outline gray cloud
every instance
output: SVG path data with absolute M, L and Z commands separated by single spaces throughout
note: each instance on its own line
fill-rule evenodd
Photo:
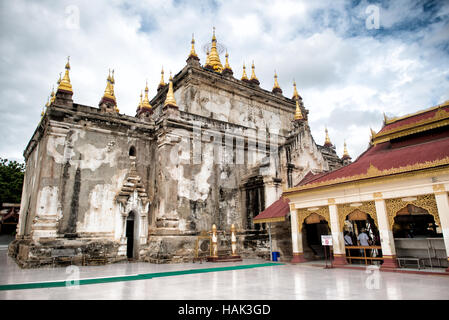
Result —
M 447 36 L 449 4 L 442 4 L 429 9 L 418 3 L 385 3 L 379 0 L 381 30 L 366 30 L 365 25 L 367 1 L 356 2 L 332 1 L 238 1 L 234 0 L 213 2 L 100 0 L 96 1 L 42 1 L 36 2 L 20 0 L 0 2 L 0 90 L 1 134 L 0 156 L 21 160 L 21 155 L 39 121 L 42 107 L 65 64 L 66 56 L 71 55 L 71 76 L 75 102 L 96 106 L 103 92 L 108 68 L 116 69 L 116 94 L 121 112 L 134 116 L 140 93 L 148 79 L 151 94 L 155 94 L 161 67 L 176 74 L 183 66 L 190 47 L 190 37 L 194 32 L 202 64 L 206 58 L 200 47 L 210 41 L 212 26 L 216 27 L 218 41 L 226 45 L 235 77 L 240 78 L 243 61 L 248 65 L 254 60 L 257 74 L 263 88 L 270 90 L 273 84 L 273 73 L 276 68 L 281 86 L 287 98 L 292 96 L 292 80 L 295 79 L 306 106 L 310 111 L 310 121 L 313 135 L 318 143 L 324 142 L 324 124 L 328 126 L 332 141 L 337 145 L 337 151 L 342 152 L 343 140 L 347 138 L 348 148 L 353 157 L 364 151 L 368 142 L 370 125 L 377 130 L 382 124 L 382 111 L 392 116 L 411 113 L 449 99 L 449 49 Z M 79 9 L 80 25 L 75 29 L 68 27 L 69 15 L 66 10 L 73 4 Z M 422 23 L 408 26 L 410 17 Z

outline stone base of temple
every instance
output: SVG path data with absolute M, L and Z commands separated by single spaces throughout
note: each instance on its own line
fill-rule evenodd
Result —
M 387 256 L 383 255 L 384 261 L 380 268 L 381 270 L 385 270 L 385 269 L 389 270 L 399 268 L 398 262 L 397 261 L 396 256 Z
M 118 255 L 119 243 L 113 241 L 105 240 L 82 239 L 76 238 L 72 239 L 58 238 L 45 240 L 35 241 L 28 239 L 15 239 L 9 246 L 8 251 L 8 255 L 14 259 L 18 265 L 22 268 L 53 267 L 72 265 L 95 265 L 118 262 L 126 260 L 126 256 L 122 256 Z
M 294 263 L 300 263 L 307 262 L 307 261 L 304 257 L 303 253 L 293 253 L 293 257 L 291 261 L 289 262 Z
M 334 258 L 333 263 L 332 261 L 333 266 L 341 266 L 346 265 L 348 264 L 346 259 L 346 255 L 342 254 L 334 254 Z
M 209 262 L 231 262 L 242 261 L 242 258 L 239 256 L 225 255 L 227 256 L 217 256 L 219 257 L 208 256 L 206 260 Z

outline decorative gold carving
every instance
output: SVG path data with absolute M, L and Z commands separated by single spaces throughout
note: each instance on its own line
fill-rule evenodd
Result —
M 373 198 L 376 199 L 381 199 L 383 196 L 381 192 L 376 192 L 374 193 L 373 194 Z
M 388 176 L 395 174 L 404 173 L 411 171 L 420 170 L 434 167 L 444 165 L 449 165 L 449 157 L 445 157 L 434 161 L 427 161 L 422 163 L 418 163 L 401 167 L 388 169 L 384 170 L 380 170 L 371 164 L 366 173 L 347 177 L 343 177 L 325 181 L 307 184 L 307 185 L 297 187 L 287 190 L 286 194 L 308 189 L 324 186 L 347 182 L 355 181 L 365 179 Z
M 356 210 L 359 210 L 370 215 L 372 219 L 373 219 L 376 226 L 378 229 L 377 214 L 374 201 L 370 201 L 368 202 L 364 202 L 359 206 L 355 207 L 348 203 L 344 204 L 337 205 L 338 210 L 338 214 L 340 226 L 340 229 L 343 230 L 344 226 L 344 220 L 345 222 L 347 216 L 352 212 Z
M 298 209 L 297 212 L 298 232 L 302 231 L 303 224 L 306 218 L 314 214 L 315 213 L 323 217 L 328 223 L 330 226 L 330 217 L 329 210 L 328 206 L 322 206 L 324 207 L 320 207 L 316 210 L 312 211 L 310 211 L 306 208 L 302 209 Z
M 394 224 L 394 219 L 398 212 L 409 204 L 411 204 L 424 209 L 430 214 L 434 217 L 436 225 L 441 226 L 436 202 L 435 197 L 432 193 L 427 195 L 422 195 L 415 197 L 418 199 L 411 201 L 403 201 L 403 199 L 386 199 L 385 202 L 386 206 L 389 225 L 391 231 Z
M 442 184 L 436 184 L 438 185 L 433 185 L 433 191 L 437 194 L 446 193 L 447 191 L 445 190 L 445 186 Z
M 333 198 L 329 198 L 328 200 L 328 204 L 335 204 L 336 202 L 337 201 Z

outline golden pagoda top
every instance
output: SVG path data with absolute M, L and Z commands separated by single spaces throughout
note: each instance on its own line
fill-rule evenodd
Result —
M 232 70 L 229 64 L 228 57 L 229 56 L 227 51 L 226 50 L 225 59 L 225 64 L 224 69 L 229 70 L 231 70 L 232 72 Z
M 327 127 L 325 127 L 325 141 L 324 146 L 332 146 L 332 144 L 330 140 Z
M 301 111 L 299 104 L 298 100 L 297 102 L 296 100 L 296 109 L 295 113 L 294 118 L 295 121 L 304 120 L 304 118 Z
M 198 57 L 195 51 L 194 44 L 195 44 L 194 35 L 193 33 L 192 35 L 191 46 L 191 50 L 189 56 L 190 57 Z
M 148 90 L 149 92 L 147 81 L 146 83 L 145 92 L 145 96 L 142 103 L 141 104 L 141 108 L 148 109 L 152 109 L 152 106 L 150 104 L 148 94 Z
M 345 140 L 344 142 L 344 150 L 342 158 L 345 159 L 350 158 L 347 148 L 347 145 Z
M 161 73 L 161 79 L 158 87 L 160 88 L 166 85 L 164 78 L 164 70 L 162 66 Z
M 114 93 L 114 86 L 113 88 L 114 79 L 112 75 L 111 77 L 111 71 L 109 70 L 106 87 L 104 93 L 102 100 L 104 99 L 109 100 L 115 103 L 116 105 L 116 99 Z
M 296 85 L 296 83 L 294 80 L 293 84 L 294 90 L 292 99 L 297 100 L 301 99 L 301 98 L 298 93 Z
M 243 72 L 241 80 L 248 80 L 248 78 L 246 72 L 246 67 L 244 63 L 243 65 Z
M 215 27 L 213 27 L 213 33 L 211 50 L 208 56 L 209 62 L 207 63 L 206 61 L 206 65 L 208 65 L 212 67 L 214 71 L 221 73 L 223 69 L 223 67 L 220 60 L 219 55 L 217 48 L 217 41 L 215 35 Z
M 65 74 L 63 78 L 59 81 L 57 91 L 61 90 L 66 92 L 73 93 L 72 86 L 70 80 L 69 73 L 70 67 L 69 60 L 70 56 L 69 58 L 68 56 L 67 61 L 65 68 Z
M 251 69 L 252 67 L 252 72 L 250 80 L 258 80 L 255 74 L 255 70 L 254 61 L 253 60 L 252 65 Z
M 164 107 L 168 106 L 177 107 L 177 104 L 174 95 L 173 84 L 173 80 L 171 76 L 170 75 L 169 88 L 167 94 L 166 99 L 164 103 Z
M 279 83 L 278 83 L 277 79 L 278 77 L 276 72 L 275 70 L 274 79 L 274 84 L 273 89 L 277 89 L 276 88 L 280 89 Z
M 54 87 L 52 87 L 52 90 L 50 96 L 50 104 L 52 104 L 55 100 L 55 96 Z
M 140 101 L 138 105 L 138 109 L 137 107 L 138 110 L 142 108 L 143 100 L 142 90 L 140 96 Z

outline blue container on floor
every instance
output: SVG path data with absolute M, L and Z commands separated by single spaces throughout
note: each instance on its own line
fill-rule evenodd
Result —
M 278 259 L 280 256 L 280 252 L 272 252 L 272 261 L 278 261 Z

